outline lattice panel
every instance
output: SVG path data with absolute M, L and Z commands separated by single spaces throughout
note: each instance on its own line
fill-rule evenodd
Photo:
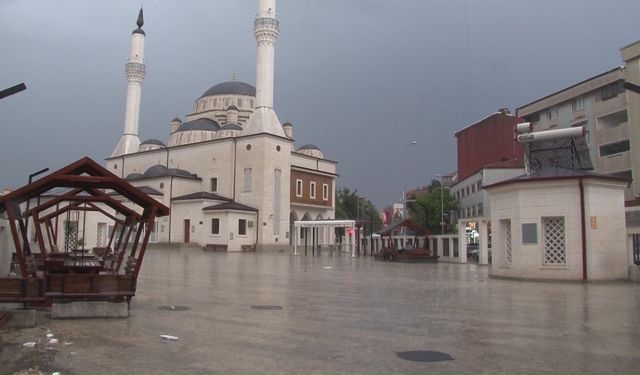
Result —
M 544 265 L 561 265 L 566 264 L 565 232 L 564 217 L 547 217 L 542 219 L 544 243 Z
M 506 263 L 511 264 L 512 262 L 512 247 L 511 226 L 511 220 L 505 220 L 503 221 L 505 236 L 505 240 L 506 260 L 505 258 Z
M 99 224 L 97 226 L 97 247 L 103 247 L 103 242 L 104 230 L 103 225 Z

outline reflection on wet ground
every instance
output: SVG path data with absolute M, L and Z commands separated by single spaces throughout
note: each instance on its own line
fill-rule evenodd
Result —
M 377 262 L 370 258 L 356 258 L 325 251 L 321 257 L 290 256 L 280 253 L 237 254 L 208 253 L 197 250 L 150 250 L 145 259 L 129 318 L 125 320 L 49 320 L 44 314 L 37 329 L 4 332 L 7 349 L 0 354 L 0 368 L 10 369 L 26 355 L 21 343 L 32 340 L 46 329 L 60 333 L 69 344 L 55 348 L 48 369 L 61 368 L 74 373 L 99 372 L 253 372 L 285 373 L 352 372 L 367 373 L 478 372 L 640 372 L 640 285 L 622 282 L 597 284 L 521 282 L 488 278 L 488 268 L 474 265 L 440 264 L 402 264 Z M 428 360 L 430 353 L 446 356 L 448 360 Z M 159 335 L 170 335 L 178 339 L 162 339 Z

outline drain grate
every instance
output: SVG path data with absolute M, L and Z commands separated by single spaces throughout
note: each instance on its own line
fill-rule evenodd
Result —
M 252 309 L 261 310 L 282 310 L 283 308 L 282 306 L 278 305 L 252 305 L 251 307 Z
M 434 351 L 405 351 L 403 352 L 397 352 L 396 354 L 399 358 L 410 361 L 419 362 L 438 362 L 454 360 L 452 356 L 446 353 Z
M 186 306 L 172 305 L 168 305 L 164 306 L 160 306 L 158 309 L 160 310 L 169 311 L 186 311 L 190 310 L 190 307 Z

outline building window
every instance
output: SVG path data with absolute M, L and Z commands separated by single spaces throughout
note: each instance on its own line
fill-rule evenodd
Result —
M 544 265 L 566 265 L 565 230 L 565 226 L 564 217 L 543 217 L 542 220 L 544 247 L 544 254 L 543 261 Z
M 215 98 L 213 100 L 213 107 L 216 107 L 217 105 L 218 100 L 219 99 Z
M 244 178 L 243 191 L 246 192 L 251 192 L 252 188 L 252 169 L 250 168 L 245 168 L 244 171 Z
M 512 250 L 511 227 L 511 222 L 510 218 L 505 220 L 500 220 L 500 224 L 502 229 L 502 235 L 504 244 L 505 252 L 505 257 L 504 259 L 506 264 L 512 264 Z
M 599 92 L 601 99 L 604 100 L 610 99 L 616 97 L 620 91 L 620 84 L 616 82 L 617 83 L 612 83 L 603 87 Z
M 254 102 L 252 98 L 250 101 L 250 108 L 254 108 Z
M 238 224 L 239 224 L 238 229 L 238 235 L 246 235 L 247 233 L 247 220 L 245 219 L 239 219 Z
M 585 109 L 584 98 L 583 96 L 580 96 L 573 99 L 572 108 L 574 112 L 580 111 Z
M 478 205 L 478 209 L 477 210 L 478 216 L 482 216 L 484 215 L 483 208 L 483 203 L 479 203 Z
M 315 199 L 316 197 L 316 183 L 314 182 L 310 182 L 310 197 L 311 199 Z
M 633 260 L 636 265 L 640 265 L 640 234 L 635 234 L 632 236 L 633 244 Z
M 547 112 L 547 118 L 548 120 L 552 120 L 558 117 L 558 108 L 556 107 L 551 107 Z
M 296 196 L 298 197 L 302 197 L 303 195 L 303 182 L 301 179 L 297 179 L 296 182 Z
M 220 232 L 220 221 L 218 218 L 215 218 L 211 219 L 211 234 L 214 235 L 218 235 Z
M 472 194 L 476 192 L 476 184 L 473 184 L 471 187 L 471 192 Z
M 323 199 L 324 201 L 328 201 L 329 199 L 329 185 L 327 184 L 323 184 Z
M 621 141 L 602 146 L 599 147 L 601 157 L 620 153 L 625 152 L 630 150 L 630 140 Z
M 213 192 L 217 192 L 218 187 L 218 183 L 217 178 L 211 178 L 210 181 L 210 191 Z

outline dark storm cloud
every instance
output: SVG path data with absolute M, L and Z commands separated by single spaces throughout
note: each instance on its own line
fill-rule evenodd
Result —
M 435 174 L 455 171 L 455 132 L 501 108 L 518 106 L 620 65 L 619 48 L 640 38 L 635 19 L 640 10 L 640 3 L 634 0 L 606 1 L 560 1 L 294 0 L 278 0 L 281 33 L 276 52 L 276 109 L 282 121 L 293 121 L 296 144 L 315 143 L 328 158 L 339 161 L 339 186 L 355 187 L 380 207 L 400 198 L 405 178 L 408 187 L 429 183 Z M 132 1 L 6 1 L 0 2 L 0 30 L 2 49 L 0 89 L 25 81 L 29 90 L 0 101 L 0 121 L 3 133 L 0 151 L 0 187 L 22 185 L 28 174 L 43 167 L 58 167 L 86 154 L 100 161 L 111 153 L 122 132 L 126 83 L 123 72 L 139 3 Z M 140 130 L 141 138 L 167 139 L 170 119 L 190 113 L 194 100 L 215 83 L 227 80 L 236 72 L 239 80 L 255 82 L 255 42 L 252 35 L 252 21 L 258 1 L 151 1 L 145 2 L 146 60 L 148 71 L 143 88 Z M 418 141 L 418 146 L 404 147 L 408 141 Z

